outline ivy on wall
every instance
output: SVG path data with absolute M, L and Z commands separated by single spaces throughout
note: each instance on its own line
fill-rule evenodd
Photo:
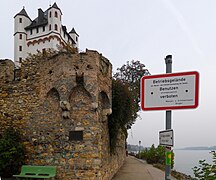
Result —
M 139 102 L 140 104 L 140 80 L 142 76 L 151 74 L 149 72 L 141 62 L 132 60 L 131 62 L 127 61 L 127 63 L 120 68 L 118 68 L 116 73 L 114 74 L 112 82 L 112 114 L 109 118 L 109 126 L 110 142 L 111 152 L 114 152 L 116 145 L 117 138 L 120 131 L 121 129 L 125 134 L 127 138 L 127 130 L 128 128 L 129 130 L 136 120 L 138 116 L 138 114 L 137 114 L 140 109 Z
M 130 91 L 129 92 L 128 87 L 125 83 L 124 85 L 120 80 L 114 80 L 113 78 L 112 85 L 112 113 L 109 118 L 108 124 L 109 128 L 110 142 L 111 152 L 114 152 L 116 144 L 118 133 L 122 130 L 127 138 L 127 125 L 131 120 L 132 115 L 133 117 L 133 107 L 132 109 L 133 102 L 132 95 Z

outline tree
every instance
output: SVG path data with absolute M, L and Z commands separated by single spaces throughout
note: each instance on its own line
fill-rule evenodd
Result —
M 117 71 L 114 75 L 114 79 L 122 82 L 122 84 L 127 86 L 129 91 L 131 92 L 132 100 L 133 98 L 132 111 L 132 115 L 130 118 L 130 122 L 128 122 L 127 127 L 129 129 L 135 121 L 138 115 L 137 114 L 137 113 L 140 109 L 140 81 L 142 77 L 146 75 L 150 75 L 149 71 L 144 67 L 146 66 L 139 61 L 136 61 L 132 60 L 131 62 L 127 61 L 127 63 L 122 66 L 123 67 L 117 69 Z
M 203 160 L 199 160 L 199 164 L 198 168 L 196 165 L 193 169 L 192 167 L 195 177 L 200 179 L 201 180 L 215 180 L 216 178 L 216 153 L 213 153 L 213 163 L 215 164 L 209 164 L 205 162 L 207 161 Z
M 140 80 L 142 76 L 147 75 L 149 74 L 148 70 L 144 68 L 146 66 L 143 64 L 139 62 L 141 61 L 133 61 L 129 62 L 129 60 L 127 63 L 120 68 L 118 68 L 116 73 L 114 74 L 112 82 L 112 113 L 110 117 L 109 118 L 108 124 L 109 128 L 110 139 L 111 153 L 115 148 L 116 144 L 117 136 L 120 130 L 122 130 L 125 134 L 127 137 L 127 129 L 131 128 L 132 125 L 135 121 L 138 115 L 137 114 L 140 109 L 139 107 L 140 97 Z

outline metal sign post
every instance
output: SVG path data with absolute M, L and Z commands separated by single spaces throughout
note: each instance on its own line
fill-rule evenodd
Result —
M 141 160 L 141 150 L 140 152 L 141 146 L 141 141 L 139 141 L 139 157 Z
M 165 175 L 165 180 L 170 180 L 171 178 L 171 156 L 170 158 L 171 154 L 171 147 L 166 147 L 166 158 Z M 172 55 L 167 55 L 165 59 L 166 67 L 166 73 L 172 73 Z M 171 120 L 172 112 L 173 111 L 170 110 L 166 111 L 166 130 L 172 129 L 171 128 Z
M 160 145 L 166 146 L 166 154 L 165 180 L 170 180 L 171 178 L 172 149 L 174 143 L 173 136 L 173 131 L 171 127 L 172 111 L 170 110 L 198 108 L 199 90 L 199 73 L 195 71 L 190 72 L 172 73 L 172 55 L 167 55 L 165 59 L 166 67 L 166 74 L 157 75 L 143 76 L 141 80 L 141 108 L 143 111 L 162 110 L 166 110 L 166 130 L 159 132 L 159 137 Z

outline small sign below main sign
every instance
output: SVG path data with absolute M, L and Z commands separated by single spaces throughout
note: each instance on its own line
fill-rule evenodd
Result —
M 173 146 L 174 144 L 173 130 L 171 129 L 172 130 L 160 131 L 159 134 L 159 143 L 160 145 L 169 146 Z
M 146 76 L 142 77 L 141 82 L 141 104 L 142 110 L 168 110 L 181 109 L 196 108 L 198 105 L 199 80 L 199 73 L 195 71 L 191 72 L 173 73 L 168 74 L 156 75 Z

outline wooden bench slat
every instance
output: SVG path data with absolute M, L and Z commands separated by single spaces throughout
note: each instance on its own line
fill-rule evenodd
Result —
M 24 175 L 17 175 L 13 176 L 16 177 L 20 178 L 18 177 L 23 178 L 51 178 L 56 176 L 38 176 L 28 175 L 22 176 Z
M 56 176 L 56 167 L 54 166 L 33 166 L 23 165 L 21 169 L 21 173 L 18 175 L 12 175 L 15 177 L 22 178 L 20 177 L 25 178 L 42 178 L 46 179 L 51 178 Z

